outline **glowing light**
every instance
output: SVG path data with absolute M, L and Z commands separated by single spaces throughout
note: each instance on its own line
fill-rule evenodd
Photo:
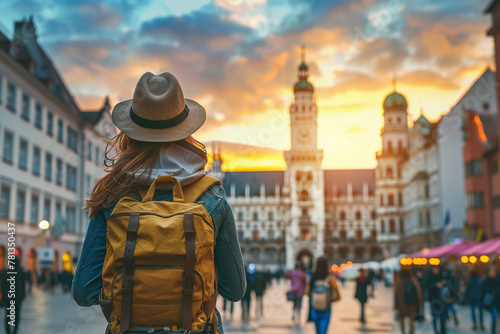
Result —
M 488 263 L 489 261 L 489 257 L 487 255 L 484 255 L 480 256 L 480 261 L 484 263 Z
M 469 259 L 467 256 L 462 256 L 461 258 L 461 262 L 465 264 L 468 263 Z
M 428 261 L 427 260 L 426 258 L 422 258 L 421 261 L 422 259 L 422 263 L 420 264 L 425 265 L 426 265 Z
M 474 121 L 476 124 L 478 129 L 478 133 L 480 138 L 482 142 L 486 143 L 487 141 L 487 139 L 482 122 L 478 114 L 474 116 Z
M 350 261 L 349 260 L 346 264 L 347 268 L 352 268 L 353 267 L 353 263 Z
M 69 262 L 71 259 L 70 254 L 66 252 L 64 254 L 63 252 L 62 259 L 65 262 Z
M 429 264 L 434 265 L 436 266 L 440 264 L 440 259 L 436 258 L 433 258 L 429 259 Z
M 469 262 L 473 264 L 477 262 L 477 258 L 474 256 L 470 256 L 469 258 Z
M 331 270 L 333 271 L 337 271 L 338 270 L 338 266 L 335 264 L 331 266 Z
M 39 222 L 39 228 L 43 230 L 45 230 L 49 229 L 50 225 L 48 221 L 47 220 L 43 220 Z
M 16 256 L 16 258 L 19 254 L 19 249 L 16 248 L 14 251 L 14 256 Z

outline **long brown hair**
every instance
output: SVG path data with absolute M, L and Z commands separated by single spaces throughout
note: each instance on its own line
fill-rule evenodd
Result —
M 107 174 L 98 181 L 94 187 L 90 196 L 83 209 L 90 209 L 89 217 L 92 218 L 102 209 L 110 206 L 121 198 L 135 192 L 138 188 L 133 184 L 136 178 L 135 174 L 142 171 L 140 175 L 149 178 L 152 173 L 152 169 L 159 156 L 161 148 L 173 144 L 170 142 L 143 142 L 132 139 L 123 133 L 119 134 L 107 142 L 105 153 L 104 169 Z M 191 136 L 183 139 L 201 150 L 206 154 L 206 149 L 204 145 Z

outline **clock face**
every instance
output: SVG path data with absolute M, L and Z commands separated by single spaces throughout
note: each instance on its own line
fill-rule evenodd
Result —
M 299 143 L 305 144 L 309 143 L 310 139 L 310 135 L 308 130 L 304 128 L 303 128 L 299 130 L 298 135 L 298 139 Z

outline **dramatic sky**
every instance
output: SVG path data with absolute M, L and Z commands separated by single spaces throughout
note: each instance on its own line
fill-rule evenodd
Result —
M 318 144 L 325 152 L 323 168 L 374 168 L 375 152 L 380 149 L 380 129 L 382 125 L 382 100 L 392 89 L 392 79 L 397 77 L 397 89 L 408 98 L 411 118 L 415 119 L 422 111 L 431 120 L 436 120 L 450 109 L 476 77 L 488 66 L 493 67 L 492 40 L 485 34 L 491 18 L 482 12 L 489 0 L 188 0 L 184 1 L 122 0 L 96 1 L 62 0 L 41 0 L 37 1 L 1 1 L 0 29 L 12 33 L 14 21 L 33 14 L 38 30 L 38 39 L 56 64 L 82 109 L 98 109 L 105 95 L 109 95 L 112 103 L 130 98 L 137 81 L 144 72 L 160 73 L 167 70 L 177 76 L 187 97 L 197 100 L 206 108 L 209 119 L 196 138 L 206 142 L 215 140 L 236 143 L 224 146 L 225 169 L 283 169 L 285 165 L 280 151 L 290 147 L 288 107 L 293 97 L 292 87 L 296 79 L 296 70 L 300 60 L 300 45 L 307 46 L 307 58 L 319 111 Z M 263 146 L 271 149 L 255 149 L 241 144 Z

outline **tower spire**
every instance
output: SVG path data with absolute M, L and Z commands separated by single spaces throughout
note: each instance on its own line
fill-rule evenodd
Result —
M 306 49 L 305 45 L 302 45 L 301 48 L 301 59 L 302 63 L 305 63 L 305 57 Z
M 394 92 L 396 91 L 397 81 L 396 76 L 395 74 L 392 81 L 393 90 Z

